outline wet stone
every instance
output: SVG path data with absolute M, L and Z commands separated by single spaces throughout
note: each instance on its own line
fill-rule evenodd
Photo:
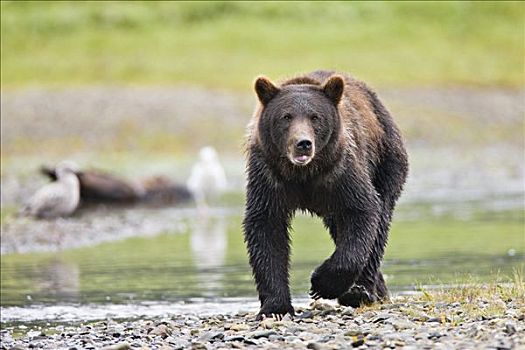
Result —
M 314 315 L 313 315 L 312 311 L 308 310 L 306 310 L 299 314 L 295 317 L 300 320 L 309 319 L 313 318 Z
M 512 335 L 516 333 L 517 331 L 515 326 L 511 323 L 506 323 L 505 326 L 505 333 L 509 334 L 507 335 Z
M 268 340 L 272 342 L 277 341 L 284 341 L 285 339 L 285 337 L 281 335 L 275 334 L 273 334 L 268 337 Z
M 356 336 L 361 335 L 364 333 L 361 330 L 357 329 L 351 329 L 353 330 L 349 330 L 343 334 L 346 336 Z
M 372 323 L 381 323 L 387 320 L 391 317 L 389 314 L 385 313 L 378 315 L 372 319 Z
M 352 347 L 358 347 L 364 344 L 365 342 L 364 338 L 361 338 L 356 340 L 351 343 Z
M 229 329 L 233 331 L 241 331 L 248 330 L 251 328 L 248 325 L 244 324 L 232 324 Z
M 350 307 L 345 307 L 341 313 L 341 315 L 346 316 L 353 316 L 355 314 L 355 310 L 354 308 L 349 306 Z
M 225 336 L 223 339 L 224 342 L 243 341 L 245 340 L 245 337 L 241 335 L 234 335 L 230 336 Z
M 207 350 L 208 348 L 204 343 L 198 342 L 194 342 L 193 344 L 192 342 L 191 349 L 194 350 Z
M 307 345 L 307 349 L 318 350 L 322 350 L 324 349 L 324 345 L 316 342 L 312 342 Z
M 256 339 L 263 338 L 267 338 L 272 335 L 277 335 L 277 333 L 275 331 L 271 330 L 267 331 L 257 331 L 247 335 L 250 338 Z
M 224 338 L 224 333 L 222 332 L 205 332 L 199 339 L 199 340 L 204 342 L 215 341 L 220 340 Z

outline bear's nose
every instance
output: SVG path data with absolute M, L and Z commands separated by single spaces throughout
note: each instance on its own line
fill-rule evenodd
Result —
M 296 148 L 299 150 L 303 151 L 307 151 L 311 150 L 312 146 L 312 142 L 311 141 L 307 139 L 302 139 L 304 140 L 300 140 L 296 145 Z

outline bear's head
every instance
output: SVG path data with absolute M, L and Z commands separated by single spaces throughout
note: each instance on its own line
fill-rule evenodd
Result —
M 325 147 L 333 135 L 338 130 L 340 123 L 340 118 L 337 107 L 344 92 L 344 79 L 338 75 L 333 75 L 322 84 L 291 84 L 278 87 L 265 77 L 259 77 L 255 83 L 255 90 L 262 106 L 258 124 L 259 136 L 263 146 L 270 149 L 281 158 L 287 158 L 294 166 L 301 167 L 307 166 Z

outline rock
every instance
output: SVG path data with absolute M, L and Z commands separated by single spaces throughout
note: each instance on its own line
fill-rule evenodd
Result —
M 224 333 L 222 332 L 206 332 L 200 337 L 199 338 L 200 341 L 207 342 L 212 342 L 223 339 L 224 337 Z
M 263 338 L 267 338 L 271 335 L 275 335 L 277 334 L 275 331 L 271 330 L 267 331 L 257 331 L 252 333 L 247 336 L 250 338 L 256 339 Z
M 360 335 L 361 335 L 364 333 L 359 329 L 351 329 L 353 330 L 349 330 L 343 334 L 346 336 L 354 337 Z
M 353 316 L 355 313 L 355 309 L 353 307 L 349 306 L 344 308 L 341 314 L 341 315 L 346 316 Z
M 308 343 L 307 348 L 307 349 L 318 350 L 323 350 L 324 348 L 325 347 L 321 344 L 316 342 L 315 342 Z
M 195 342 L 191 344 L 191 349 L 194 350 L 206 350 L 209 348 L 206 345 L 200 342 Z
M 511 323 L 506 323 L 505 326 L 505 333 L 509 334 L 507 335 L 512 335 L 516 333 L 516 327 Z
M 233 331 L 241 331 L 248 330 L 251 328 L 248 325 L 244 324 L 232 324 L 229 329 Z
M 427 322 L 430 318 L 431 317 L 427 314 L 422 312 L 423 313 L 420 313 L 412 319 L 415 321 L 423 322 Z
M 392 321 L 391 322 L 391 323 L 395 330 L 400 331 L 398 330 L 413 329 L 415 325 L 412 322 L 401 319 L 397 319 Z
M 313 314 L 310 310 L 306 310 L 297 316 L 296 317 L 301 320 L 308 319 L 314 318 L 312 317 L 314 316 Z
M 371 322 L 374 323 L 381 323 L 390 318 L 391 316 L 389 314 L 383 313 L 384 314 L 380 314 L 373 318 Z
M 103 350 L 126 350 L 131 349 L 131 347 L 128 342 L 123 342 L 117 344 L 104 347 Z
M 274 325 L 276 321 L 272 318 L 267 318 L 263 320 L 259 323 L 259 325 L 260 327 L 268 329 L 273 328 Z
M 330 309 L 321 311 L 320 316 L 323 317 L 330 315 L 332 315 L 336 313 L 335 307 L 334 309 Z
M 268 339 L 270 342 L 281 341 L 285 340 L 285 338 L 281 335 L 277 334 L 273 334 L 269 336 Z
M 287 313 L 288 314 L 284 315 L 280 321 L 283 322 L 288 322 L 292 321 L 292 317 L 291 315 Z
M 358 347 L 364 344 L 365 342 L 364 338 L 361 338 L 356 340 L 352 342 L 351 343 L 352 347 Z
M 42 333 L 42 332 L 38 330 L 39 331 L 35 330 L 32 330 L 28 332 L 27 331 L 26 335 L 31 338 L 33 338 L 41 335 Z
M 335 312 L 335 307 L 327 303 L 324 303 L 320 301 L 317 300 L 312 303 L 311 304 L 312 309 L 322 311 L 330 311 Z
M 437 339 L 443 337 L 443 334 L 442 334 L 438 332 L 431 332 L 428 336 L 429 339 Z
M 245 341 L 245 337 L 241 335 L 234 335 L 230 336 L 227 336 L 223 338 L 223 341 L 226 342 L 240 341 L 243 342 Z
M 171 330 L 166 326 L 167 325 L 161 324 L 149 332 L 150 335 L 156 335 L 160 336 L 164 338 L 171 334 Z
M 316 341 L 319 343 L 326 343 L 334 339 L 334 336 L 332 335 L 325 335 L 321 337 Z

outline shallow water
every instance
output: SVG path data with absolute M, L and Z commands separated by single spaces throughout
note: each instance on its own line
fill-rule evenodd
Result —
M 231 311 L 246 308 L 256 310 L 256 296 L 240 228 L 240 209 L 209 211 L 207 216 L 187 215 L 179 220 L 176 230 L 146 237 L 135 237 L 94 246 L 54 252 L 3 255 L 1 267 L 1 292 L 2 322 L 32 319 L 60 319 L 61 315 L 76 315 L 70 310 L 77 310 L 79 319 L 100 318 L 107 314 L 117 317 L 130 317 L 142 314 L 215 310 Z M 454 284 L 472 280 L 481 281 L 493 280 L 495 272 L 509 277 L 515 269 L 523 265 L 525 254 L 523 223 L 525 213 L 520 209 L 487 212 L 471 203 L 468 217 L 459 218 L 449 214 L 428 216 L 421 214 L 416 220 L 407 215 L 417 209 L 403 204 L 393 225 L 383 267 L 391 292 L 414 290 L 420 284 Z M 292 293 L 302 302 L 306 302 L 310 272 L 332 252 L 333 244 L 319 219 L 298 214 L 294 221 L 292 236 L 293 243 L 291 277 Z

